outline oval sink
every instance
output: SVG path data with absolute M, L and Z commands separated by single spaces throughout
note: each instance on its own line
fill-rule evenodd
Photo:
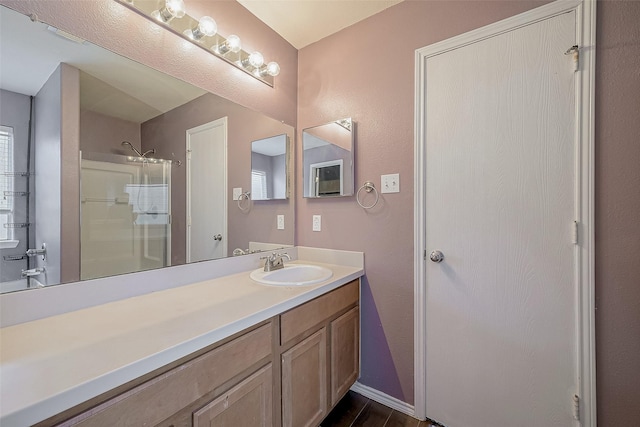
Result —
M 266 272 L 262 269 L 253 270 L 250 275 L 251 279 L 261 284 L 279 286 L 302 286 L 316 284 L 331 278 L 333 274 L 331 270 L 320 266 L 301 264 L 290 264 L 281 269 L 273 271 Z

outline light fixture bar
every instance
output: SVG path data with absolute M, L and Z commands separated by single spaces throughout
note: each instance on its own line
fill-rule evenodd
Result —
M 226 38 L 216 33 L 217 26 L 214 20 L 208 16 L 203 25 L 202 20 L 198 20 L 192 17 L 182 9 L 176 14 L 176 5 L 184 5 L 184 1 L 174 0 L 114 0 L 159 25 L 239 69 L 260 81 L 272 87 L 274 86 L 274 78 L 280 71 L 279 65 L 274 62 L 266 62 L 259 52 L 246 52 L 241 47 L 241 39 L 235 35 L 230 35 Z

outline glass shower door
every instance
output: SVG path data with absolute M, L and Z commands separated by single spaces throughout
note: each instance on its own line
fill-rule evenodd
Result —
M 82 280 L 140 271 L 163 267 L 170 265 L 170 205 L 171 187 L 170 182 L 171 162 L 157 159 L 88 153 L 82 153 L 81 170 L 81 276 Z

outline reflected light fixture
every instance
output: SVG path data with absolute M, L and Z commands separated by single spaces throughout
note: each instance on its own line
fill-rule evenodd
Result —
M 175 18 L 181 18 L 185 16 L 186 12 L 184 0 L 165 0 L 165 6 L 162 8 L 151 13 L 152 17 L 164 23 L 168 23 Z
M 217 32 L 217 24 L 214 19 L 208 16 L 204 16 L 198 21 L 198 25 L 191 29 L 187 30 L 183 33 L 192 40 L 199 41 L 205 36 L 210 37 L 214 36 Z
M 274 77 L 280 73 L 280 66 L 275 62 L 266 62 L 263 55 L 257 51 L 250 53 L 242 50 L 241 38 L 234 34 L 224 37 L 217 33 L 217 23 L 212 17 L 206 16 L 196 19 L 186 13 L 185 0 L 134 0 L 114 0 L 145 17 L 159 24 L 174 33 L 266 84 L 273 87 Z

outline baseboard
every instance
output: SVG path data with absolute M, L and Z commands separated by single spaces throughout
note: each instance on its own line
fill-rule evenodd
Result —
M 415 408 L 414 406 L 386 394 L 363 384 L 356 382 L 350 389 L 353 391 L 381 404 L 410 416 L 415 417 Z

